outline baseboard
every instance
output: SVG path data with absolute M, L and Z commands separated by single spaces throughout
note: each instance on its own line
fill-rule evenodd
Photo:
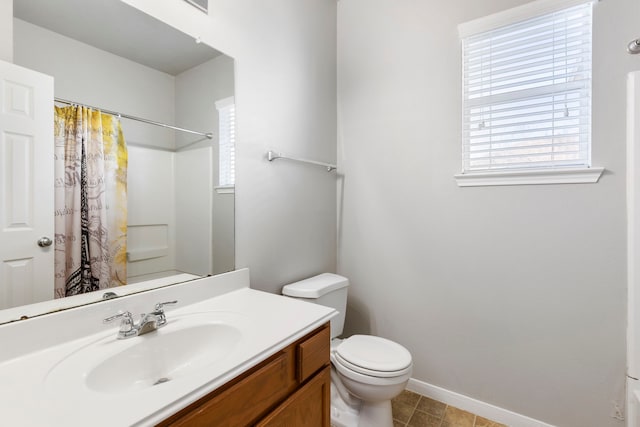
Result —
M 411 391 L 455 407 L 468 411 L 486 418 L 506 425 L 512 427 L 555 427 L 551 425 L 531 418 L 475 399 L 455 392 L 411 378 L 406 388 Z

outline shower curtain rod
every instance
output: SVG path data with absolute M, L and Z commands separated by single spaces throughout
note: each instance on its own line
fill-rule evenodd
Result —
M 167 128 L 179 131 L 203 136 L 209 139 L 213 139 L 213 134 L 200 132 L 182 128 L 175 126 L 147 119 L 129 115 L 96 107 L 85 104 L 80 103 L 59 98 L 54 98 L 55 102 L 71 105 L 78 105 L 86 107 L 103 112 L 109 114 L 116 115 L 120 117 L 145 123 Z

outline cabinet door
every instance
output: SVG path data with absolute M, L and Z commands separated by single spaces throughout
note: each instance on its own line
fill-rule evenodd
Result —
M 330 427 L 330 367 L 327 366 L 315 376 L 306 384 L 284 402 L 268 416 L 256 425 L 256 427 Z

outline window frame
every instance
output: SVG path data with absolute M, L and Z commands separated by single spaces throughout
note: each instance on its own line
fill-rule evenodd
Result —
M 464 170 L 464 157 L 462 157 L 462 172 L 454 175 L 457 185 L 462 187 L 471 186 L 504 185 L 552 184 L 561 183 L 597 183 L 605 168 L 588 166 L 554 166 L 542 168 L 533 164 L 531 168 L 520 167 L 516 168 Z M 537 0 L 526 4 L 458 25 L 458 30 L 461 42 L 466 38 L 540 16 L 588 3 L 594 3 L 598 0 Z M 461 88 L 464 89 L 464 63 L 461 63 Z M 464 156 L 465 145 L 464 138 L 461 134 L 461 142 L 462 156 Z M 462 115 L 464 115 L 464 90 L 461 94 L 462 108 Z M 590 139 L 589 144 L 589 150 L 591 154 L 593 144 Z M 464 128 L 464 117 L 461 115 L 462 124 Z M 595 14 L 595 10 L 591 13 Z

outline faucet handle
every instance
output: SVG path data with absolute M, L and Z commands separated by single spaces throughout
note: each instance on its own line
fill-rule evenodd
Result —
M 137 334 L 137 332 L 133 318 L 132 313 L 128 311 L 120 311 L 120 312 L 112 316 L 103 319 L 103 323 L 109 323 L 115 320 L 120 318 L 122 319 L 118 333 L 118 339 L 128 338 Z
M 154 310 L 157 311 L 163 311 L 164 306 L 167 305 L 173 305 L 178 303 L 177 299 L 173 301 L 171 301 L 159 303 L 155 304 L 155 306 Z
M 175 301 L 171 301 L 159 303 L 155 304 L 154 311 L 153 313 L 156 315 L 157 319 L 156 324 L 157 328 L 163 327 L 167 322 L 166 317 L 164 311 L 164 306 L 166 305 L 170 305 L 177 304 L 178 300 L 173 300 Z
M 122 318 L 122 322 L 124 323 L 129 322 L 133 325 L 133 320 L 132 313 L 128 311 L 121 311 L 116 314 L 107 318 L 103 319 L 103 323 L 109 323 L 117 319 Z

